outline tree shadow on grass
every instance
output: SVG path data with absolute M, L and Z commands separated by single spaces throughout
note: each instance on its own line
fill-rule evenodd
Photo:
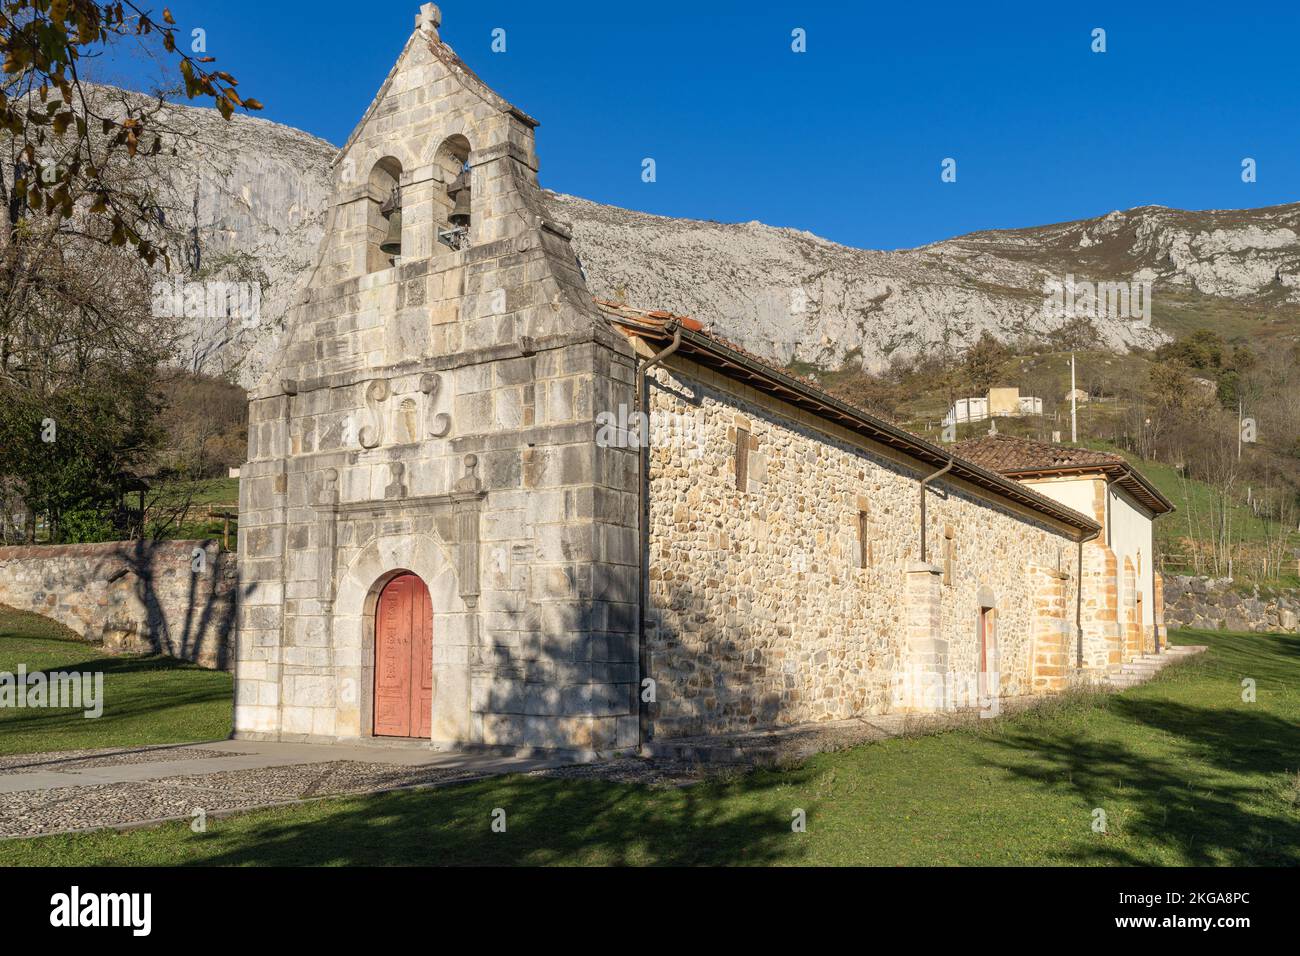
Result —
M 399 792 L 326 803 L 302 823 L 275 814 L 246 824 L 225 843 L 220 822 L 201 840 L 214 842 L 212 850 L 188 861 L 200 865 L 539 865 L 552 864 L 685 866 L 798 863 L 805 843 L 791 838 L 790 818 L 763 797 L 779 784 L 768 775 L 750 776 L 744 781 L 744 801 L 726 799 L 733 784 L 701 784 L 687 788 L 654 790 L 634 785 L 565 779 L 551 780 L 516 776 L 453 787 Z M 492 832 L 493 812 L 505 810 L 506 832 Z
M 80 662 L 52 665 L 29 673 L 103 674 L 102 715 L 95 720 L 87 720 L 88 701 L 71 708 L 48 707 L 5 710 L 0 728 L 7 737 L 25 735 L 48 740 L 47 750 L 57 750 L 69 745 L 89 748 L 114 746 L 113 733 L 120 728 L 152 718 L 164 725 L 169 713 L 181 708 L 215 706 L 231 700 L 230 676 L 173 658 L 159 655 L 144 657 L 95 657 Z M 65 735 L 89 735 L 92 730 L 105 738 L 98 744 L 92 737 L 69 741 Z M 174 672 L 187 672 L 183 679 Z
M 1200 708 L 1164 699 L 1123 696 L 1110 701 L 1110 710 L 1135 723 L 1164 732 L 1181 740 L 1182 755 L 1234 773 L 1277 773 L 1300 770 L 1300 724 L 1244 703 L 1237 708 Z
M 1172 855 L 1183 865 L 1300 865 L 1300 815 L 1259 778 L 1295 769 L 1300 730 L 1292 723 L 1269 713 L 1202 709 L 1164 701 L 1116 698 L 1109 705 L 1138 725 L 1172 734 L 1179 742 L 1167 757 L 1143 753 L 1119 741 L 1012 729 L 990 741 L 1012 752 L 999 766 L 1013 776 L 1034 782 L 1047 790 L 1073 792 L 1085 806 L 1107 810 L 1109 824 L 1138 846 L 1127 850 L 1099 833 L 1094 844 L 1062 852 L 1065 858 L 1080 864 L 1152 865 Z

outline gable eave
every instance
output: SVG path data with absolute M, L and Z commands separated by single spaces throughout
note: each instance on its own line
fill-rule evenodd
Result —
M 539 121 L 510 103 L 494 91 L 437 35 L 417 30 L 409 37 L 368 107 L 335 157 L 330 166 L 335 167 L 352 147 L 390 89 L 401 65 L 417 42 L 428 42 L 431 53 L 463 83 L 465 87 L 499 111 L 513 116 L 533 130 L 540 125 Z

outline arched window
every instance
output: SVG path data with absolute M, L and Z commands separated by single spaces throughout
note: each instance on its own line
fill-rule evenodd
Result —
M 436 237 L 439 246 L 451 250 L 468 248 L 471 243 L 472 216 L 471 209 L 471 177 L 468 162 L 471 149 L 470 143 L 463 135 L 455 134 L 442 142 L 435 154 L 435 166 L 442 172 L 443 188 L 434 190 L 434 212 L 437 230 Z
M 367 206 L 367 272 L 375 272 L 390 268 L 399 260 L 402 252 L 401 163 L 391 157 L 385 157 L 376 163 L 369 176 Z

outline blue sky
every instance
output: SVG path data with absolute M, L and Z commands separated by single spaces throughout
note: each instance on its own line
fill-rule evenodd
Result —
M 538 119 L 542 185 L 586 198 L 659 214 L 800 227 L 847 244 L 873 248 L 909 247 L 981 229 L 1040 225 L 1152 203 L 1193 209 L 1254 207 L 1300 200 L 1300 104 L 1294 72 L 1300 37 L 1300 5 L 1279 2 L 1083 3 L 1059 2 L 766 3 L 762 2 L 506 2 L 445 0 L 442 36 L 493 88 Z M 341 144 L 367 105 L 410 32 L 419 1 L 168 0 L 180 27 L 206 29 L 209 52 L 267 107 L 264 116 Z M 151 74 L 142 63 L 103 64 L 101 78 L 138 85 Z M 1256 159 L 1257 183 L 1242 183 L 1241 161 Z M 941 182 L 943 159 L 956 159 L 957 182 Z M 1106 53 L 1091 52 L 1093 28 L 1106 30 Z M 642 159 L 655 158 L 657 182 L 642 182 Z M 806 30 L 807 53 L 791 51 L 793 29 Z M 492 53 L 492 31 L 505 29 L 506 52 Z

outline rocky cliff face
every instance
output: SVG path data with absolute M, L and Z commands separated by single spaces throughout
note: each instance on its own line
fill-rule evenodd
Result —
M 166 124 L 185 132 L 172 141 L 178 151 L 177 157 L 159 156 L 167 221 L 173 239 L 169 249 L 173 280 L 251 282 L 261 288 L 258 314 L 252 319 L 207 313 L 187 318 L 180 361 L 192 368 L 214 374 L 229 374 L 246 387 L 254 385 L 270 370 L 289 307 L 307 284 L 323 234 L 330 193 L 330 164 L 337 150 L 333 145 L 301 131 L 255 118 L 237 115 L 227 123 L 214 110 L 181 106 L 169 108 Z
M 1093 323 L 1103 346 L 1116 350 L 1157 345 L 1168 337 L 1159 327 L 1163 309 L 1213 309 L 1219 299 L 1260 318 L 1281 305 L 1299 305 L 1300 205 L 1247 211 L 1197 213 L 1146 206 L 1078 222 L 1020 230 L 978 233 L 910 250 L 883 252 L 848 248 L 804 232 L 755 223 L 732 224 L 663 218 L 551 194 L 554 216 L 573 223 L 576 246 L 596 295 L 692 314 L 745 347 L 785 362 L 798 360 L 830 369 L 850 360 L 877 370 L 895 355 L 912 356 L 947 342 L 958 351 L 987 331 L 1004 340 L 1022 337 L 1043 338 L 1087 309 L 1081 283 L 1151 284 L 1149 316 L 1136 315 L 1142 292 L 1134 288 L 1128 316 L 1109 314 L 1100 302 Z M 1081 290 L 1073 312 L 1046 308 L 1048 284 L 1072 282 Z
M 849 248 L 808 233 L 756 223 L 729 224 L 659 217 L 548 192 L 549 215 L 572 226 L 578 252 L 593 294 L 694 315 L 725 337 L 781 363 L 797 360 L 830 369 L 851 361 L 878 370 L 894 356 L 912 356 L 944 344 L 958 351 L 987 330 L 1000 338 L 1043 337 L 1068 321 L 1069 315 L 1045 314 L 1045 285 L 1050 282 L 1151 282 L 1152 317 L 1099 315 L 1093 323 L 1103 345 L 1118 350 L 1164 342 L 1163 316 L 1191 311 L 1211 317 L 1225 306 L 1246 320 L 1300 314 L 1300 204 L 1241 211 L 1192 212 L 1146 206 L 1062 225 L 977 233 L 911 250 L 887 252 Z M 195 324 L 188 362 L 197 368 L 233 374 L 246 387 L 257 383 L 272 365 L 287 308 L 306 282 L 322 235 L 334 147 L 303 132 L 245 116 L 226 124 L 209 109 L 179 108 L 197 129 L 170 168 L 179 205 L 189 206 L 205 267 L 219 273 L 257 275 L 264 281 L 260 321 L 253 325 L 209 320 Z

